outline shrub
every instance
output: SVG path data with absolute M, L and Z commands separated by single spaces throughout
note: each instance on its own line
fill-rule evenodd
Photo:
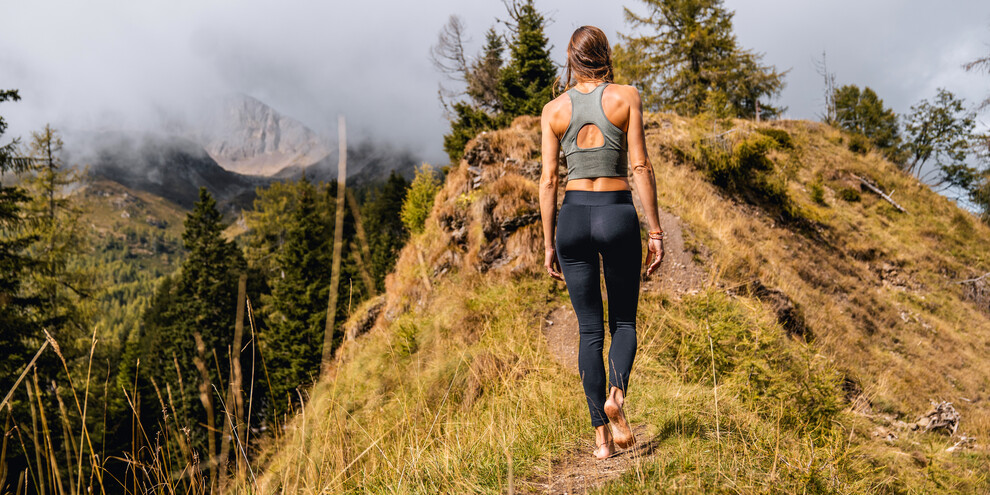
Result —
M 859 191 L 853 188 L 843 187 L 838 192 L 838 196 L 842 199 L 848 202 L 857 202 L 861 200 L 861 195 Z
M 790 134 L 784 130 L 771 128 L 760 128 L 755 131 L 769 137 L 776 141 L 780 148 L 785 149 L 793 149 L 794 145 L 793 140 Z
M 872 145 L 868 138 L 860 134 L 851 134 L 849 140 L 848 149 L 855 153 L 864 155 L 871 149 Z
M 699 157 L 698 161 L 708 179 L 714 184 L 754 204 L 768 205 L 787 209 L 786 181 L 774 173 L 774 164 L 767 156 L 768 152 L 779 147 L 777 141 L 767 135 L 754 133 L 731 146 L 727 141 L 717 139 L 699 141 L 697 147 Z
M 824 188 L 822 183 L 820 179 L 809 184 L 808 188 L 810 197 L 816 203 L 823 206 L 827 206 L 825 199 Z
M 415 176 L 408 190 L 401 209 L 400 216 L 403 223 L 407 230 L 412 233 L 421 233 L 425 226 L 425 222 L 432 208 L 435 197 L 441 186 L 441 182 L 434 170 L 426 163 L 416 169 Z

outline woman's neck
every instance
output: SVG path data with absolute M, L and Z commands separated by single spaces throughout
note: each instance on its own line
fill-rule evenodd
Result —
M 598 80 L 578 80 L 574 86 L 580 90 L 586 90 L 581 92 L 586 92 L 593 89 L 598 86 L 604 83 L 606 81 Z

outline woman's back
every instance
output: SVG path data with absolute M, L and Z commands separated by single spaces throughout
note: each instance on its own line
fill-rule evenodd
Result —
M 571 106 L 571 115 L 568 126 L 560 139 L 560 144 L 568 165 L 568 179 L 604 177 L 627 177 L 627 148 L 625 131 L 610 121 L 605 113 L 602 100 L 604 91 L 609 84 L 604 82 L 588 93 L 583 93 L 574 88 L 567 91 Z M 578 144 L 578 138 L 583 132 L 582 144 Z
M 549 103 L 545 108 L 544 116 L 567 159 L 568 169 L 568 189 L 628 189 L 628 165 L 630 109 L 639 104 L 638 90 L 631 86 L 603 83 L 596 86 L 592 83 L 579 83 Z

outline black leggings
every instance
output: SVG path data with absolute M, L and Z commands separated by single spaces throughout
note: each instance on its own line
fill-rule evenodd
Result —
M 604 411 L 606 392 L 605 372 L 602 357 L 604 339 L 603 304 L 600 283 L 599 253 L 602 259 L 609 306 L 609 328 L 612 339 L 608 357 L 609 367 L 609 384 L 626 392 L 637 345 L 636 320 L 642 253 L 639 222 L 630 191 L 566 191 L 557 219 L 556 236 L 556 252 L 579 325 L 580 343 L 578 362 L 593 427 L 609 423 Z

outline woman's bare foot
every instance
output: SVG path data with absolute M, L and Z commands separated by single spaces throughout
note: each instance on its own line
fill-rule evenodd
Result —
M 615 445 L 612 438 L 611 432 L 606 424 L 602 426 L 596 427 L 596 448 L 593 453 L 597 459 L 606 459 L 615 453 Z
M 609 424 L 614 442 L 617 445 L 621 448 L 628 448 L 634 445 L 636 441 L 635 437 L 625 417 L 623 409 L 624 395 L 622 391 L 616 387 L 611 387 L 609 396 L 604 405 L 604 410 L 610 422 Z

